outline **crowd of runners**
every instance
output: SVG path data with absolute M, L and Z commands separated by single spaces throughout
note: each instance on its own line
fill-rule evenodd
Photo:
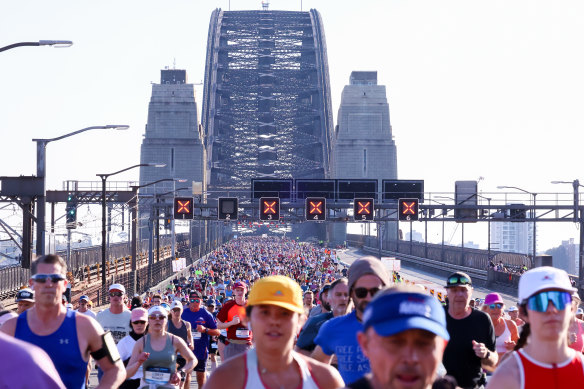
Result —
M 232 240 L 194 264 L 184 276 L 176 277 L 161 289 L 148 291 L 143 296 L 127 296 L 124 284 L 109 285 L 109 307 L 94 313 L 89 296 L 82 296 L 71 306 L 63 299 L 67 286 L 65 261 L 54 254 L 37 258 L 31 270 L 30 288 L 18 291 L 18 312 L 0 311 L 0 388 L 85 388 L 95 364 L 100 388 L 189 388 L 193 381 L 201 388 L 482 388 L 584 388 L 584 329 L 580 299 L 566 272 L 549 266 L 527 270 L 520 278 L 517 305 L 508 307 L 498 293 L 489 293 L 483 301 L 474 299 L 472 278 L 460 271 L 444 279 L 444 302 L 418 286 L 395 281 L 403 280 L 387 270 L 379 259 L 367 256 L 355 260 L 350 266 L 340 261 L 334 249 L 288 239 L 252 237 Z

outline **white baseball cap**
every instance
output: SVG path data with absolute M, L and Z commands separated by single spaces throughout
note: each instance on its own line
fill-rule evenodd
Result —
M 168 316 L 168 311 L 162 306 L 151 306 L 148 311 L 148 315 L 153 315 L 151 314 L 159 313 L 165 316 Z
M 125 294 L 126 292 L 125 287 L 121 284 L 111 284 L 109 287 L 108 291 L 114 290 L 118 290 L 124 293 Z
M 182 303 L 178 300 L 174 300 L 171 304 L 170 306 L 170 310 L 173 310 L 175 308 L 181 308 L 182 311 L 183 307 Z
M 522 303 L 530 297 L 543 290 L 550 289 L 557 289 L 572 293 L 576 291 L 572 284 L 566 271 L 557 268 L 546 266 L 531 269 L 520 276 L 518 294 L 519 301 Z

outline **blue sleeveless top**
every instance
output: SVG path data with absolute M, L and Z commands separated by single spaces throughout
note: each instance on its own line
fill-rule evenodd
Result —
M 67 310 L 66 317 L 62 324 L 54 333 L 44 336 L 40 336 L 33 333 L 30 329 L 27 322 L 27 311 L 23 312 L 17 319 L 17 323 L 14 337 L 33 344 L 43 349 L 50 357 L 65 386 L 69 389 L 85 389 L 85 376 L 88 362 L 84 361 L 79 346 L 75 318 L 76 312 L 72 310 Z

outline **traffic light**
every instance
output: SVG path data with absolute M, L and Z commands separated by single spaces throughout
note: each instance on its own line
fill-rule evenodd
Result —
M 169 217 L 165 217 L 164 220 L 164 228 L 167 230 L 171 230 L 172 226 L 172 219 Z
M 326 198 L 322 197 L 307 197 L 305 203 L 305 219 L 308 221 L 326 221 Z
M 374 218 L 374 198 L 354 198 L 354 221 L 372 221 Z
M 261 197 L 260 200 L 260 220 L 270 221 L 279 220 L 280 218 L 280 197 Z
M 398 219 L 401 221 L 414 221 L 418 220 L 419 206 L 419 198 L 409 198 L 405 199 L 398 199 Z
M 218 220 L 238 220 L 238 198 L 218 198 Z
M 77 199 L 74 193 L 68 193 L 67 197 L 66 210 L 66 229 L 76 229 L 77 225 Z
M 180 219 L 178 220 L 187 219 L 193 219 L 193 197 L 174 197 L 174 219 Z

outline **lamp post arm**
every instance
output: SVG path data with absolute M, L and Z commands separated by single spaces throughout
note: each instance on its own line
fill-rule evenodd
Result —
M 81 129 L 61 136 L 55 138 L 45 139 L 32 139 L 33 141 L 38 142 L 42 142 L 45 144 L 54 141 L 60 140 L 80 133 L 91 130 L 98 129 L 111 129 L 115 128 L 126 129 L 130 127 L 126 125 L 106 125 L 104 126 L 92 126 Z

